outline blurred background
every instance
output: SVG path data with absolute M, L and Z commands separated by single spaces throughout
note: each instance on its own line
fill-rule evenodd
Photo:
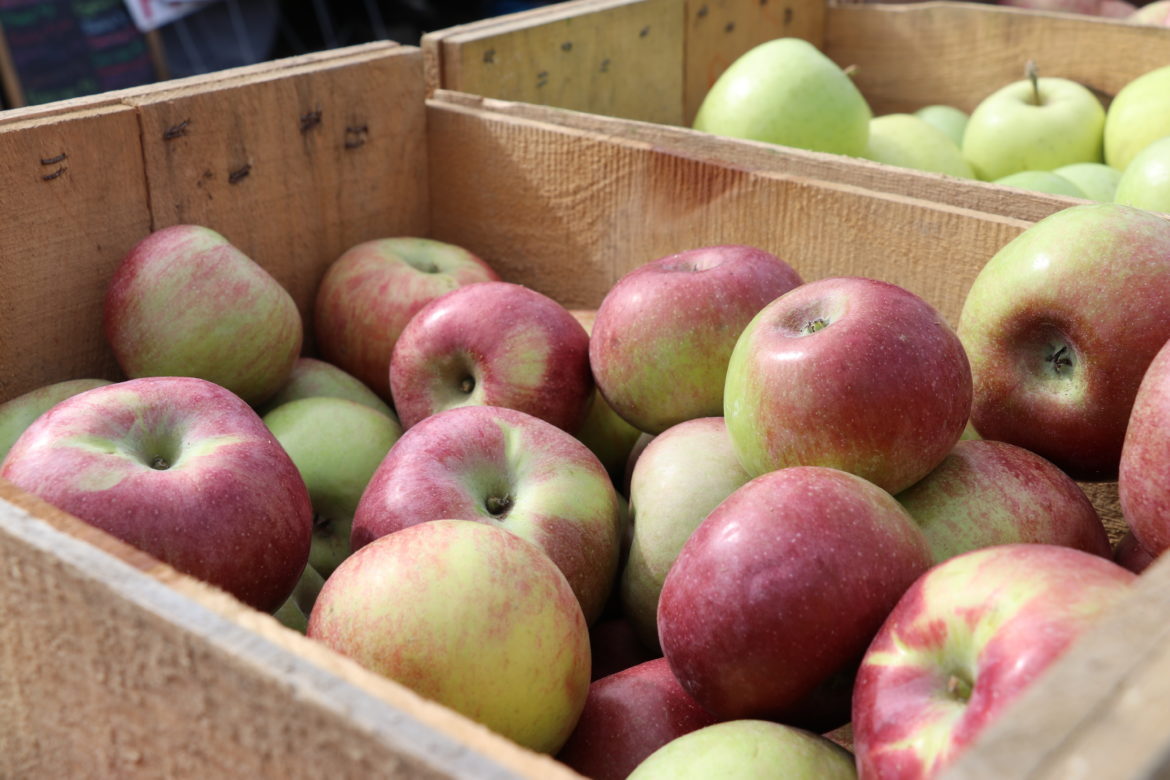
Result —
M 0 0 L 0 109 L 32 105 L 311 52 L 381 39 L 416 45 L 424 32 L 553 3 L 526 0 Z

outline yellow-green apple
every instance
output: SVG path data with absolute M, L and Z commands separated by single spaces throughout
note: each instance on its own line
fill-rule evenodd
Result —
M 638 459 L 631 476 L 630 503 L 633 532 L 628 558 L 620 579 L 620 592 L 623 610 L 635 626 L 642 641 L 650 648 L 658 648 L 657 613 L 659 595 L 668 572 L 688 538 L 714 508 L 751 478 L 739 462 L 722 417 L 708 417 L 685 421 L 669 428 L 651 441 Z
M 267 271 L 214 230 L 196 225 L 177 225 L 155 231 L 135 245 L 120 264 L 108 286 L 104 300 L 103 331 L 123 372 L 130 378 L 153 376 L 193 376 L 224 386 L 254 406 L 263 403 L 284 384 L 301 349 L 303 336 L 301 316 L 290 294 Z
M 465 284 L 499 280 L 498 274 L 482 259 L 461 247 L 431 239 L 412 237 L 393 237 L 364 242 L 349 249 L 330 265 L 318 286 L 314 309 L 315 338 L 324 358 L 357 378 L 386 400 L 390 399 L 389 364 L 394 345 L 406 324 L 426 303 Z
M 307 629 L 307 618 L 304 612 L 290 595 L 273 614 L 274 618 L 283 625 L 288 628 L 303 634 Z
M 1035 223 L 992 256 L 971 284 L 960 315 L 958 333 L 970 358 L 975 390 L 971 420 L 982 438 L 1005 441 L 1033 450 L 1079 481 L 1115 479 L 1127 421 L 1141 378 L 1159 348 L 1170 338 L 1170 319 L 1164 315 L 1170 303 L 1170 221 L 1149 212 L 1118 204 L 1087 204 L 1065 209 Z
M 357 402 L 341 398 L 320 396 L 297 399 L 278 406 L 263 417 L 263 421 L 292 459 L 308 488 L 314 512 L 312 547 L 308 563 L 326 579 L 349 553 L 352 519 L 368 482 L 390 449 L 403 433 L 396 419 Z
M 1012 543 L 1042 543 L 1066 546 L 1108 558 L 1112 554 L 1108 536 L 1096 509 L 1076 482 L 1052 463 L 1030 451 L 1005 442 L 986 440 L 959 441 L 951 452 L 928 476 L 895 496 L 923 530 L 936 564 L 970 550 Z
M 1141 547 L 1155 557 L 1170 548 L 1170 482 L 1170 438 L 1167 434 L 1170 424 L 1170 348 L 1163 344 L 1145 370 L 1129 416 L 1121 452 L 1118 479 L 1118 493 L 1123 516 Z
M 695 129 L 725 136 L 749 139 L 817 151 L 859 156 L 865 151 L 871 111 L 864 97 L 845 72 L 811 43 L 797 38 L 779 38 L 760 44 L 742 55 L 718 77 L 704 98 L 693 123 Z
M 950 138 L 955 145 L 961 149 L 964 131 L 969 117 L 967 113 L 953 106 L 940 104 L 932 104 L 916 110 L 914 114 L 943 132 Z
M 270 612 L 276 610 L 293 590 L 308 560 L 312 532 L 312 511 L 309 494 L 295 465 L 252 408 L 236 395 L 214 383 L 191 377 L 152 377 L 97 387 L 65 399 L 37 419 L 19 438 L 0 467 L 0 477 L 190 575 L 220 587 L 251 606 Z
M 962 152 L 980 179 L 992 181 L 1022 170 L 1049 171 L 1075 162 L 1102 162 L 1102 137 L 1106 111 L 1095 95 L 1081 84 L 1064 78 L 1036 78 L 1033 73 L 1030 77 L 1007 85 L 983 99 L 972 112 L 965 129 Z
M 1138 8 L 1125 18 L 1129 21 L 1145 24 L 1157 25 L 1170 27 L 1170 0 L 1157 0 Z
M 1061 546 L 1017 543 L 970 552 L 935 566 L 909 589 L 886 620 L 867 652 L 854 685 L 853 708 L 854 747 L 861 777 L 936 777 L 1103 613 L 1127 594 L 1136 576 L 1107 559 Z
M 1132 531 L 1127 531 L 1116 544 L 1112 557 L 1115 562 L 1130 571 L 1140 574 L 1158 558 L 1143 548 Z
M 1125 84 L 1110 103 L 1104 127 L 1104 161 L 1115 168 L 1124 171 L 1132 160 L 1147 146 L 1157 140 L 1170 135 L 1170 64 L 1147 72 Z
M 481 282 L 462 286 L 427 303 L 407 324 L 396 342 L 388 368 L 393 404 L 405 429 L 442 410 L 471 405 L 488 405 L 520 410 L 574 434 L 583 423 L 594 388 L 589 362 L 589 336 L 579 322 L 558 302 L 525 286 L 504 282 Z
M 351 535 L 352 549 L 356 551 L 375 539 L 433 519 L 459 519 L 499 526 L 535 543 L 561 568 L 579 598 L 587 620 L 592 623 L 600 614 L 615 580 L 620 544 L 619 500 L 603 467 L 590 450 L 569 434 L 531 415 L 497 406 L 458 407 L 432 416 L 406 431 L 376 470 L 358 504 Z
M 1113 202 L 1121 172 L 1114 168 L 1103 163 L 1089 162 L 1061 166 L 1051 172 L 1071 182 L 1078 187 L 1088 199 L 1100 202 Z
M 589 346 L 589 357 L 597 387 L 617 414 L 642 431 L 658 433 L 684 420 L 722 414 L 724 378 L 729 357 L 742 328 L 770 301 L 802 283 L 797 271 L 770 252 L 744 245 L 724 245 L 698 248 L 653 260 L 627 273 L 610 288 L 597 311 Z
M 678 683 L 665 658 L 660 657 L 593 681 L 584 708 L 573 732 L 558 754 L 557 759 L 578 773 L 593 780 L 624 780 L 634 768 L 657 749 L 678 737 L 717 722 L 716 718 L 700 706 Z
M 802 702 L 819 686 L 857 660 L 906 588 L 931 565 L 930 551 L 919 527 L 890 494 L 861 478 L 835 469 L 811 466 L 779 469 L 747 482 L 712 511 L 687 541 L 665 580 L 659 602 L 658 631 L 664 654 L 683 687 L 705 708 L 723 719 L 750 717 L 775 718 Z
M 855 473 L 894 493 L 921 479 L 945 457 L 962 433 L 970 412 L 972 387 L 969 364 L 955 333 L 932 306 L 906 289 L 887 282 L 857 277 L 833 277 L 806 283 L 770 303 L 744 328 L 728 365 L 724 409 L 729 435 L 744 467 L 753 477 L 785 466 L 808 465 L 827 466 Z
M 1027 170 L 1016 172 L 994 180 L 995 184 L 1033 191 L 1084 199 L 1086 195 L 1079 186 L 1063 176 L 1050 171 Z
M 707 780 L 714 777 L 745 778 L 784 778 L 788 780 L 851 780 L 857 776 L 853 755 L 841 746 L 819 735 L 778 723 L 761 720 L 741 719 L 714 724 L 676 738 L 651 754 L 629 774 L 629 780 Z
M 258 411 L 262 416 L 278 406 L 298 399 L 314 397 L 331 397 L 347 399 L 361 404 L 387 415 L 394 415 L 389 406 L 367 386 L 355 377 L 336 366 L 323 360 L 302 356 L 297 359 L 285 384 Z
M 1115 202 L 1129 205 L 1148 210 L 1170 214 L 1170 133 L 1165 137 L 1153 142 L 1135 156 L 1120 176 L 1114 198 Z
M 66 380 L 37 388 L 0 405 L 0 461 L 2 461 L 12 445 L 25 429 L 42 414 L 61 401 L 86 390 L 110 384 L 109 380 L 90 378 Z
M 970 165 L 963 157 L 958 145 L 947 133 L 913 114 L 895 113 L 876 117 L 870 123 L 868 142 L 864 157 L 870 160 L 896 166 L 949 175 L 962 178 L 974 178 L 974 173 Z
M 590 674 L 588 630 L 578 602 L 563 575 L 540 549 L 516 535 L 488 524 L 436 519 L 375 540 L 345 560 L 323 586 L 309 620 L 308 636 L 433 700 L 480 723 L 531 750 L 554 753 L 563 745 L 576 723 L 588 695 Z

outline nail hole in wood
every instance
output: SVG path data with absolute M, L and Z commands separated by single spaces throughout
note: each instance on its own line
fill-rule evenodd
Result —
M 562 43 L 561 47 L 562 51 L 567 52 L 571 51 L 573 47 L 572 41 L 567 41 Z
M 650 27 L 651 26 L 647 25 L 640 30 L 639 35 L 640 37 L 644 38 L 648 36 L 650 32 Z
M 52 165 L 59 163 L 68 158 L 68 156 L 65 152 L 50 158 L 41 158 L 40 161 L 41 165 L 45 166 Z
M 730 33 L 734 31 L 736 26 L 734 20 L 726 24 L 724 29 L 726 33 Z
M 601 62 L 600 67 L 600 73 L 608 73 L 611 61 L 608 57 Z
M 483 55 L 483 62 L 486 64 L 494 64 L 496 52 L 495 49 L 490 49 L 485 51 Z
M 706 17 L 709 13 L 709 9 L 707 5 L 704 5 L 699 8 L 697 13 L 697 17 L 701 19 Z
M 786 7 L 784 13 L 784 18 L 783 22 L 785 26 L 791 24 L 793 17 L 793 9 L 790 7 Z
M 228 182 L 233 185 L 247 177 L 250 173 L 252 166 L 250 163 L 246 163 L 241 167 L 229 173 Z
M 163 139 L 169 141 L 186 135 L 190 120 L 186 119 L 181 122 L 166 129 L 163 134 Z
M 548 81 L 548 75 L 549 75 L 547 71 L 542 71 L 537 74 L 537 88 L 547 85 Z
M 348 126 L 346 129 L 346 139 L 344 145 L 346 149 L 355 149 L 364 145 L 368 137 L 368 125 L 361 125 L 359 126 Z
M 303 134 L 320 125 L 322 118 L 322 111 L 318 109 L 303 114 L 300 118 L 300 130 Z

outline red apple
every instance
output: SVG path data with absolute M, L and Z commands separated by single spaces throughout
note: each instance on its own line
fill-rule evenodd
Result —
M 900 491 L 927 475 L 947 454 L 963 433 L 971 407 L 971 373 L 960 340 L 933 307 L 909 291 L 887 282 L 855 277 L 837 277 L 807 283 L 773 301 L 754 318 L 739 338 L 727 369 L 725 416 L 730 437 L 747 472 L 756 476 L 778 468 L 802 465 L 826 466 L 854 473 L 890 492 Z
M 217 385 L 194 377 L 161 377 L 132 380 L 91 389 L 62 401 L 32 424 L 17 441 L 0 467 L 0 477 L 188 574 L 216 585 L 258 609 L 273 612 L 291 594 L 306 564 L 310 550 L 313 516 L 309 493 L 294 463 L 257 415 L 241 398 Z
M 502 282 L 485 282 L 463 286 L 425 305 L 400 334 L 390 361 L 389 376 L 394 404 L 405 429 L 430 415 L 458 406 L 488 405 L 520 410 L 574 434 L 582 425 L 594 388 L 589 366 L 589 336 L 579 322 L 558 302 L 525 286 Z
M 498 275 L 480 258 L 460 247 L 426 238 L 397 237 L 368 241 L 352 247 L 330 265 L 319 285 L 315 302 L 315 332 L 318 345 L 325 359 L 355 376 L 385 399 L 390 399 L 388 369 L 394 344 L 411 317 L 428 302 L 465 284 L 499 280 Z
M 271 275 L 215 231 L 197 225 L 178 225 L 155 231 L 132 248 L 115 273 L 105 292 L 103 330 L 120 367 L 130 379 L 151 376 L 193 376 L 220 384 L 255 406 L 264 402 L 284 384 L 301 349 L 303 334 L 300 314 L 291 296 Z
M 659 601 L 658 628 L 663 651 L 682 686 L 707 709 L 721 718 L 774 717 L 790 710 L 826 680 L 856 662 L 890 610 L 907 587 L 931 565 L 926 541 L 910 516 L 889 494 L 858 476 L 822 467 L 793 467 L 764 474 L 735 491 L 710 514 L 687 541 L 666 578 Z
M 1141 573 L 1158 558 L 1143 548 L 1132 531 L 1128 531 L 1118 542 L 1114 549 L 1112 559 L 1124 568 L 1137 574 Z
M 1003 247 L 987 262 L 969 288 L 957 329 L 970 359 L 975 389 L 971 420 L 981 437 L 1014 443 L 1045 457 L 1079 482 L 1115 479 L 1126 428 L 1141 379 L 1154 356 L 1170 336 L 1170 220 L 1132 207 L 1115 204 L 1092 204 L 1069 208 L 1042 219 Z
M 923 530 L 936 563 L 974 549 L 1012 543 L 1045 543 L 1071 547 L 1108 558 L 1112 555 L 1108 535 L 1095 508 L 1078 484 L 1046 459 L 1015 445 L 989 440 L 966 440 L 958 442 L 949 455 L 925 478 L 896 496 Z
M 1121 452 L 1118 482 L 1118 491 L 1122 513 L 1140 547 L 1155 557 L 1170 547 L 1170 465 L 1170 346 L 1170 340 L 1158 350 L 1145 372 L 1134 400 Z
M 623 276 L 607 293 L 597 312 L 590 343 L 590 359 L 597 386 L 617 414 L 639 429 L 655 434 L 687 419 L 722 415 L 724 379 L 729 356 L 742 329 L 768 302 L 802 282 L 796 271 L 773 254 L 752 247 L 731 245 L 695 249 L 648 262 Z
M 594 454 L 569 434 L 533 416 L 500 407 L 476 406 L 452 409 L 426 418 L 403 434 L 378 467 L 361 497 L 353 521 L 350 546 L 355 551 L 377 538 L 420 523 L 440 519 L 460 519 L 498 525 L 536 544 L 550 556 L 569 580 L 589 623 L 599 616 L 613 585 L 620 549 L 620 525 L 618 499 L 607 474 Z
M 854 685 L 853 710 L 854 750 L 862 777 L 903 778 L 932 778 L 945 768 L 1093 622 L 1128 593 L 1135 575 L 1104 558 L 1068 548 L 1034 543 L 990 547 L 958 556 L 934 567 L 904 594 L 869 647 Z
M 575 729 L 556 757 L 580 774 L 593 780 L 624 780 L 635 767 L 656 750 L 677 737 L 717 722 L 716 718 L 701 707 L 678 683 L 665 658 L 657 658 L 594 681 Z

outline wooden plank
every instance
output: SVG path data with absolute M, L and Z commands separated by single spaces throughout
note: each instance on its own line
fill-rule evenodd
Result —
M 422 44 L 427 54 L 430 86 L 634 119 L 673 124 L 683 123 L 684 3 L 678 0 L 579 0 L 492 20 L 456 27 L 424 36 Z
M 105 285 L 126 252 L 149 230 L 150 220 L 135 110 L 115 104 L 86 109 L 66 116 L 24 120 L 0 125 L 0 215 L 0 269 L 4 280 L 0 290 L 0 402 L 47 383 L 81 377 L 118 378 L 117 367 L 99 329 Z
M 363 669 L 212 588 L 178 574 L 153 559 L 0 481 L 0 608 L 7 617 L 0 644 L 0 777 L 386 777 L 567 778 L 576 776 L 550 758 L 533 754 L 475 724 Z
M 1170 700 L 1170 556 L 1163 556 L 1137 582 L 1133 593 L 1109 612 L 990 726 L 944 777 L 953 780 L 999 780 L 1010 777 L 1062 780 L 1069 778 L 1160 778 L 1170 776 L 1170 742 L 1167 738 L 1167 704 Z
M 763 247 L 790 261 L 808 280 L 830 275 L 873 275 L 904 286 L 931 301 L 953 324 L 970 283 L 987 258 L 1028 225 L 1024 221 L 789 175 L 770 168 L 758 169 L 745 160 L 738 166 L 721 165 L 682 151 L 628 138 L 477 110 L 431 98 L 427 114 L 432 191 L 439 205 L 430 218 L 434 237 L 462 244 L 482 255 L 507 278 L 532 285 L 574 308 L 595 308 L 614 280 L 635 266 L 662 255 L 705 244 L 744 243 Z
M 1084 200 L 1035 192 L 874 163 L 870 161 L 737 139 L 724 138 L 691 130 L 524 103 L 498 100 L 463 93 L 440 90 L 434 93 L 435 98 L 442 101 L 556 125 L 586 130 L 615 137 L 619 136 L 657 147 L 668 147 L 684 150 L 688 155 L 731 166 L 747 166 L 754 170 L 769 170 L 795 176 L 838 182 L 878 192 L 890 193 L 1033 222 Z
M 704 97 L 719 75 L 741 55 L 758 44 L 780 37 L 799 37 L 821 47 L 823 38 L 827 3 L 817 0 L 686 0 L 685 100 L 684 115 L 681 124 L 691 125 Z
M 1137 75 L 1170 63 L 1170 29 L 1078 15 L 1029 11 L 971 3 L 934 2 L 902 5 L 830 5 L 826 22 L 823 50 L 841 66 L 856 65 L 855 81 L 877 114 L 911 110 L 933 103 L 953 105 L 968 112 L 999 87 L 1022 78 L 1027 59 L 1036 59 L 1041 75 L 1058 76 L 1078 81 L 1110 97 Z
M 125 100 L 139 108 L 153 230 L 181 222 L 212 226 L 273 274 L 291 293 L 306 320 L 307 350 L 311 351 L 311 309 L 316 287 L 326 267 L 345 250 L 362 241 L 392 235 L 418 235 L 427 233 L 427 192 L 421 51 L 387 44 L 348 58 L 334 58 L 213 82 L 128 96 Z

